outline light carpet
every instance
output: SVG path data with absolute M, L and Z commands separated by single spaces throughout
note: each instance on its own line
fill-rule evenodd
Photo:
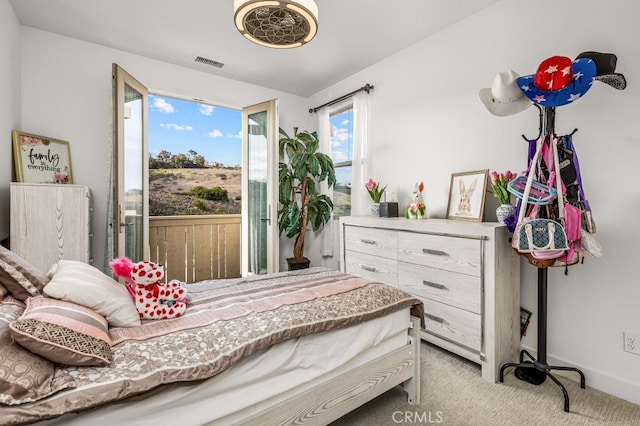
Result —
M 432 345 L 422 342 L 422 385 L 421 404 L 413 406 L 407 403 L 406 394 L 400 387 L 396 387 L 333 423 L 332 426 L 418 424 L 433 424 L 463 426 L 468 425 L 515 426 L 520 425 L 561 426 L 584 425 L 618 425 L 623 426 L 640 425 L 640 406 L 588 387 L 590 378 L 586 378 L 587 389 L 581 389 L 579 383 L 568 378 L 556 375 L 566 388 L 570 399 L 570 413 L 564 412 L 564 401 L 560 388 L 548 378 L 542 385 L 533 385 L 515 378 L 512 368 L 508 369 L 503 383 L 491 383 L 483 380 L 478 365 Z

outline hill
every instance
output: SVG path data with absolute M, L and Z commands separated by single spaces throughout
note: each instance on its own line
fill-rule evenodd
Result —
M 214 168 L 151 169 L 149 175 L 149 192 L 150 216 L 162 216 L 208 214 L 240 214 L 241 208 L 241 168 L 213 167 Z M 209 188 L 219 187 L 227 191 L 228 201 L 213 201 L 189 195 L 189 190 L 198 186 Z

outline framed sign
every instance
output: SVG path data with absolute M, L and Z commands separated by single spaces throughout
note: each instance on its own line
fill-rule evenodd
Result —
M 12 134 L 13 148 L 17 181 L 27 183 L 49 183 L 68 184 L 73 183 L 69 142 L 14 130 Z
M 479 222 L 483 220 L 487 181 L 488 179 L 489 169 L 452 174 L 447 212 L 447 219 L 451 219 L 473 221 Z

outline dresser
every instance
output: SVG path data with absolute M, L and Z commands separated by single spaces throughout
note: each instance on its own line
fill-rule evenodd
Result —
M 90 188 L 82 185 L 10 183 L 10 245 L 12 251 L 45 273 L 56 262 L 61 259 L 81 261 L 87 263 L 92 263 L 91 246 L 92 235 L 91 230 L 91 217 L 92 209 Z
M 497 382 L 501 364 L 517 360 L 520 344 L 520 261 L 509 243 L 510 234 L 504 225 L 496 223 L 480 223 L 440 219 L 415 220 L 402 218 L 363 217 L 340 217 L 340 251 L 342 271 L 385 283 L 407 291 L 423 301 L 425 309 L 425 327 L 420 334 L 423 339 L 475 362 L 481 365 L 482 376 L 485 380 Z

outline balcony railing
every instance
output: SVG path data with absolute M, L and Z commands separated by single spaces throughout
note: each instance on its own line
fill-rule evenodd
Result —
M 240 277 L 240 239 L 241 215 L 196 215 L 192 216 L 161 216 L 149 217 L 149 228 L 150 260 L 164 266 L 166 280 L 175 279 L 189 283 L 210 279 L 229 278 Z

